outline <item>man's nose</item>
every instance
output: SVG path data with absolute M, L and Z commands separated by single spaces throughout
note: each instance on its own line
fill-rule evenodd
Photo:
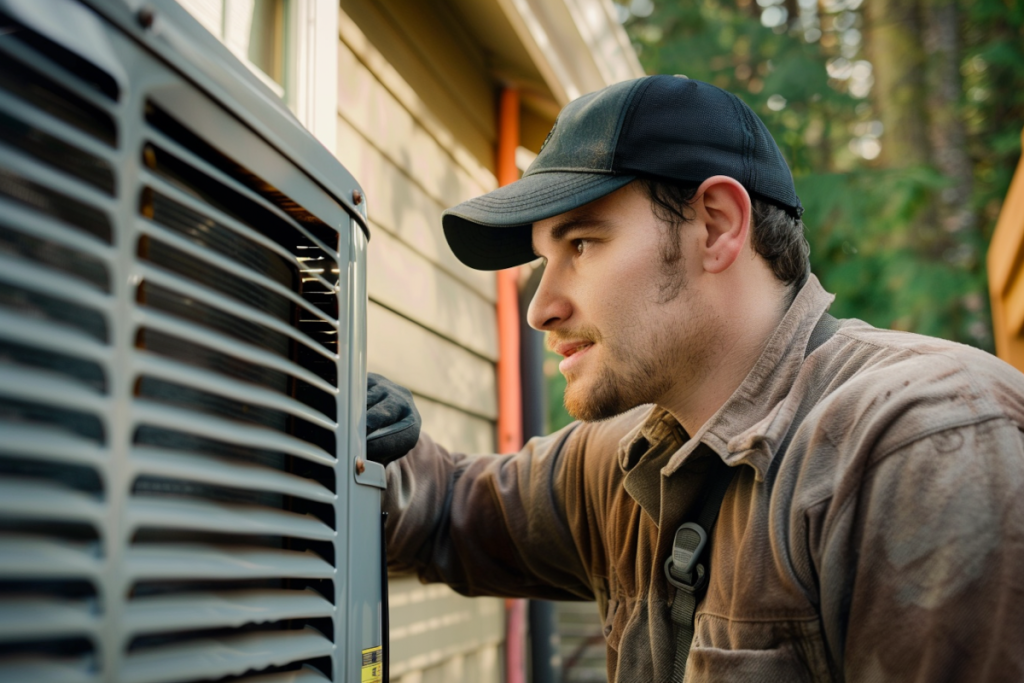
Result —
M 527 314 L 527 321 L 532 328 L 541 331 L 550 331 L 566 321 L 572 314 L 572 304 L 562 291 L 550 267 L 546 267 L 541 280 L 530 304 Z

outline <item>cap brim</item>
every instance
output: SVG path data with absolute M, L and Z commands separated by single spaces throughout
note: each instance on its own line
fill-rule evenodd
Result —
M 460 261 L 472 268 L 480 270 L 498 270 L 526 263 L 537 258 L 532 245 L 532 223 L 564 213 L 607 195 L 635 180 L 636 176 L 554 171 L 526 176 L 515 182 L 446 210 L 442 215 L 443 230 L 450 247 Z

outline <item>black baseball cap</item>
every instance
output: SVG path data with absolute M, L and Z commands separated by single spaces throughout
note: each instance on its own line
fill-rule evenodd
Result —
M 602 197 L 641 177 L 697 184 L 714 175 L 726 175 L 739 181 L 751 196 L 772 203 L 799 218 L 803 210 L 795 191 L 791 172 L 764 123 L 736 96 L 710 84 L 680 76 L 650 76 L 618 83 L 572 101 L 560 113 L 539 154 L 520 180 L 446 210 L 441 216 L 445 237 L 456 256 L 465 264 L 479 270 L 496 270 L 522 264 L 536 259 L 532 246 L 532 223 L 564 213 Z

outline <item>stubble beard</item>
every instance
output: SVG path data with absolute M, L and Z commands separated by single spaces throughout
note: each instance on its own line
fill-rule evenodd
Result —
M 658 403 L 680 384 L 691 385 L 700 379 L 709 363 L 716 336 L 716 317 L 707 305 L 695 301 L 688 319 L 678 326 L 666 325 L 624 342 L 592 336 L 602 348 L 608 359 L 600 367 L 592 369 L 593 378 L 584 382 L 582 378 L 568 377 L 563 401 L 567 412 L 574 418 L 588 423 L 612 418 L 640 405 Z
M 653 402 L 652 396 L 662 395 L 670 388 L 673 379 L 664 372 L 658 372 L 659 364 L 654 359 L 638 357 L 622 358 L 621 349 L 615 351 L 606 347 L 610 354 L 628 362 L 625 372 L 617 372 L 606 364 L 597 369 L 597 375 L 590 383 L 589 391 L 578 382 L 568 377 L 564 397 L 564 404 L 568 413 L 575 419 L 587 422 L 593 422 L 611 418 L 642 404 Z

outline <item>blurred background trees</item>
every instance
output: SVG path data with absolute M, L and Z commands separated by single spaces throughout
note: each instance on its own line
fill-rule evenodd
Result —
M 763 118 L 789 162 L 803 204 L 814 272 L 837 298 L 831 310 L 838 318 L 858 317 L 874 325 L 937 336 L 993 350 L 985 267 L 985 252 L 1021 150 L 1021 129 L 1024 125 L 1024 4 L 1016 0 L 616 0 L 616 7 L 648 73 L 683 74 L 735 92 Z M 550 362 L 552 430 L 568 422 L 560 403 L 565 381 Z

